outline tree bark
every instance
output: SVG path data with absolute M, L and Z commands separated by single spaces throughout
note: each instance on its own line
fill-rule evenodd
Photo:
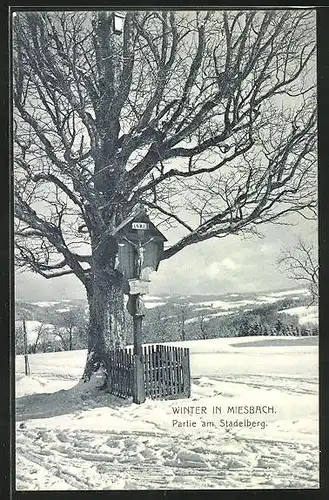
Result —
M 121 273 L 117 271 L 109 266 L 103 266 L 94 270 L 94 276 L 92 289 L 87 292 L 89 308 L 89 324 L 88 347 L 88 354 L 83 377 L 85 381 L 89 380 L 92 374 L 98 371 L 100 368 L 106 372 L 106 360 L 110 349 L 123 347 L 125 342 L 125 324 L 123 282 Z

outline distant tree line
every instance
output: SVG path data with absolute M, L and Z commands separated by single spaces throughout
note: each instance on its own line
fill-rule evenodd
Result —
M 247 312 L 232 318 L 232 330 L 237 334 L 234 336 L 257 336 L 261 335 L 270 336 L 279 336 L 283 335 L 294 336 L 301 336 L 318 335 L 318 329 L 317 325 L 309 324 L 300 324 L 298 316 L 279 312 L 276 308 L 266 307 L 262 307 Z
M 279 336 L 283 335 L 298 336 L 318 335 L 318 326 L 311 324 L 301 324 L 298 316 L 285 313 L 285 309 L 303 305 L 308 301 L 307 297 L 303 299 L 285 298 L 274 303 L 260 305 L 249 310 L 242 310 L 238 307 L 230 309 L 226 315 L 216 316 L 220 311 L 217 307 L 207 307 L 195 309 L 191 304 L 183 302 L 170 302 L 163 306 L 156 307 L 147 310 L 143 323 L 143 343 L 163 342 L 218 338 L 223 337 L 266 336 Z M 28 309 L 27 304 L 21 304 L 16 315 L 18 320 L 15 334 L 16 354 L 24 354 L 22 319 L 40 321 L 34 332 L 34 339 L 28 342 L 28 354 L 43 352 L 64 351 L 87 348 L 87 336 L 88 314 L 83 306 L 64 309 L 60 312 L 51 307 Z M 133 338 L 132 318 L 126 311 L 126 344 L 132 344 Z
M 84 308 L 69 308 L 63 312 L 55 311 L 50 308 L 46 311 L 41 311 L 41 318 L 37 317 L 30 311 L 23 307 L 19 312 L 15 328 L 15 344 L 16 354 L 24 354 L 24 341 L 23 320 L 27 321 L 38 321 L 38 325 L 34 330 L 33 340 L 31 340 L 31 333 L 27 327 L 28 335 L 27 353 L 32 354 L 44 352 L 66 351 L 87 348 L 87 330 L 88 320 Z
M 275 335 L 279 336 L 284 335 L 301 336 L 318 335 L 318 326 L 313 324 L 301 324 L 297 315 L 287 314 L 284 310 L 293 307 L 302 306 L 308 299 L 292 299 L 286 298 L 271 304 L 263 304 L 246 311 L 239 310 L 238 308 L 230 310 L 227 315 L 211 317 L 212 313 L 217 314 L 217 310 L 202 309 L 195 311 L 187 304 L 181 304 L 173 306 L 165 311 L 161 307 L 148 310 L 143 323 L 143 339 L 144 343 L 153 342 L 178 341 L 226 337 L 253 336 L 263 335 L 268 336 Z M 132 343 L 132 324 L 131 320 L 127 314 L 127 343 Z

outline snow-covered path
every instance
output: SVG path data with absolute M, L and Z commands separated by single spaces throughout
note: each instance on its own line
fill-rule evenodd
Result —
M 278 488 L 317 488 L 317 446 L 309 444 L 248 439 L 219 434 L 202 436 L 174 437 L 162 432 L 125 431 L 75 430 L 62 429 L 50 430 L 42 427 L 37 429 L 20 429 L 17 438 L 17 489 L 25 489 L 27 484 L 29 489 L 92 489 L 191 489 Z
M 318 488 L 318 412 L 317 349 L 316 339 L 273 339 L 270 344 L 262 344 L 260 338 L 251 338 L 247 346 L 242 346 L 246 339 L 217 339 L 213 341 L 190 342 L 192 375 L 192 396 L 189 400 L 169 401 L 148 401 L 139 405 L 91 389 L 87 391 L 77 383 L 84 360 L 85 352 L 43 354 L 31 356 L 31 377 L 23 376 L 22 357 L 17 357 L 16 449 L 17 453 L 16 477 L 17 489 L 41 490 L 181 489 Z M 256 415 L 227 414 L 228 406 L 274 407 L 275 413 Z M 221 426 L 222 419 L 233 422 L 239 419 L 264 422 L 263 428 Z M 173 410 L 185 406 L 205 408 L 203 414 L 177 415 Z M 178 426 L 194 421 L 195 428 Z

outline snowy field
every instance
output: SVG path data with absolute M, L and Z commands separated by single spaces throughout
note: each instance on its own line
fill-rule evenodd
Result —
M 296 307 L 284 310 L 279 312 L 298 316 L 300 324 L 307 324 L 305 323 L 314 324 L 318 324 L 318 306 L 299 306 L 301 307 Z
M 190 399 L 159 401 L 148 400 L 141 406 L 96 390 L 92 384 L 81 386 L 79 380 L 84 366 L 86 351 L 78 351 L 30 355 L 31 377 L 25 377 L 23 356 L 16 357 L 16 489 L 21 490 L 124 490 L 147 489 L 257 489 L 318 488 L 318 346 L 316 337 L 246 337 L 183 342 L 173 344 L 189 347 L 191 354 L 192 392 Z M 179 414 L 185 407 L 189 407 L 189 414 Z

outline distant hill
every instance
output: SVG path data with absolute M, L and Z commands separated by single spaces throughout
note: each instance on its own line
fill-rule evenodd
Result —
M 143 324 L 144 338 L 150 341 L 176 340 L 180 338 L 197 338 L 201 334 L 204 338 L 220 336 L 218 332 L 222 331 L 226 322 L 249 312 L 268 309 L 286 315 L 293 315 L 300 324 L 307 323 L 317 324 L 318 318 L 317 306 L 309 306 L 310 296 L 306 288 L 295 288 L 291 289 L 254 293 L 255 292 L 215 294 L 180 295 L 174 296 L 161 295 L 144 297 L 146 312 Z M 15 307 L 16 327 L 20 329 L 22 317 L 27 318 L 28 341 L 34 341 L 41 324 L 48 333 L 58 331 L 59 325 L 67 325 L 69 320 L 63 321 L 74 313 L 78 317 L 86 323 L 88 318 L 88 308 L 86 300 L 64 300 L 35 302 L 17 301 Z M 131 318 L 127 313 L 127 324 L 131 341 Z
M 310 302 L 310 295 L 307 289 L 303 288 L 290 289 L 256 293 L 253 292 L 200 295 L 168 296 L 145 296 L 145 305 L 146 309 L 156 309 L 159 311 L 166 311 L 174 309 L 180 310 L 184 309 L 187 316 L 186 320 L 187 324 L 195 321 L 202 316 L 207 320 L 212 318 L 244 311 L 252 309 L 261 305 L 280 303 L 282 310 L 300 306 L 307 306 Z

